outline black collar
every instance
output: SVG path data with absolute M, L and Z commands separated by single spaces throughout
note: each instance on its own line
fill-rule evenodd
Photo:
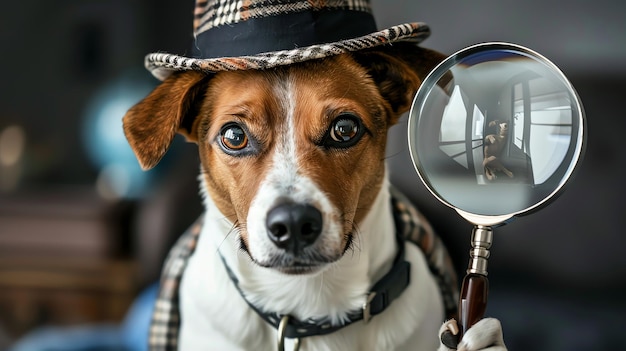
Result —
M 355 322 L 362 320 L 369 321 L 370 318 L 382 312 L 391 304 L 394 299 L 398 298 L 409 284 L 410 280 L 410 263 L 405 260 L 405 240 L 398 225 L 398 219 L 394 214 L 394 219 L 396 223 L 396 238 L 398 245 L 398 251 L 394 260 L 393 265 L 388 273 L 384 276 L 372 287 L 362 308 L 349 314 L 348 319 L 344 324 L 336 325 L 331 325 L 329 321 L 325 320 L 317 320 L 311 319 L 303 321 L 296 320 L 295 318 L 289 318 L 285 330 L 285 337 L 290 338 L 299 338 L 311 336 L 329 334 Z M 224 258 L 220 255 L 222 260 L 230 278 L 242 297 L 257 314 L 268 323 L 277 329 L 284 315 L 273 312 L 265 312 L 261 310 L 256 306 L 248 301 L 240 288 L 238 279 L 227 264 Z

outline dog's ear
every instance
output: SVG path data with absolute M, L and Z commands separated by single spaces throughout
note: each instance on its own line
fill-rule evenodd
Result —
M 423 80 L 434 67 L 447 57 L 436 51 L 420 47 L 414 44 L 404 43 L 398 43 L 394 45 L 358 52 L 353 55 L 357 63 L 365 67 L 378 87 L 381 94 L 388 102 L 394 115 L 394 123 L 402 113 L 409 110 L 414 96 Z
M 193 124 L 198 111 L 204 89 L 209 76 L 200 72 L 178 72 L 173 74 L 157 87 L 146 97 L 130 109 L 123 118 L 124 133 L 142 168 L 146 170 L 155 166 L 165 154 L 177 132 L 183 134 L 189 141 L 196 142 L 197 136 L 193 132 Z

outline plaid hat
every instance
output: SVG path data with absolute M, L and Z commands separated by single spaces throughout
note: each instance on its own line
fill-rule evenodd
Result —
M 196 0 L 194 15 L 194 58 L 164 53 L 153 53 L 146 56 L 145 63 L 147 69 L 161 81 L 175 71 L 192 70 L 210 72 L 234 70 L 265 69 L 369 48 L 398 41 L 420 42 L 430 35 L 429 29 L 425 24 L 416 22 L 398 25 L 379 31 L 376 26 L 368 0 Z

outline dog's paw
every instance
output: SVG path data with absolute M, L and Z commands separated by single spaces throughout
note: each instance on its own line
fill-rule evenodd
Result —
M 457 336 L 459 332 L 457 322 L 453 319 L 448 321 L 443 324 L 439 332 L 441 343 L 438 351 L 448 351 L 452 350 L 465 351 L 505 351 L 507 350 L 503 340 L 503 335 L 501 325 L 497 319 L 491 318 L 486 318 L 481 320 L 466 331 L 459 343 Z

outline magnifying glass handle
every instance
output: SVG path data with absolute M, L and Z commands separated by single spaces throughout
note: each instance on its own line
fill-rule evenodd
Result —
M 486 310 L 488 294 L 487 263 L 490 254 L 489 250 L 492 243 L 493 233 L 491 227 L 478 225 L 474 227 L 472 234 L 472 248 L 470 252 L 470 260 L 467 274 L 463 280 L 459 303 L 460 323 L 460 328 L 459 341 L 468 329 L 482 318 Z
M 480 274 L 470 273 L 465 276 L 463 282 L 461 292 L 459 308 L 460 318 L 460 330 L 459 341 L 467 330 L 484 316 L 487 304 L 488 292 L 488 280 L 486 276 Z

